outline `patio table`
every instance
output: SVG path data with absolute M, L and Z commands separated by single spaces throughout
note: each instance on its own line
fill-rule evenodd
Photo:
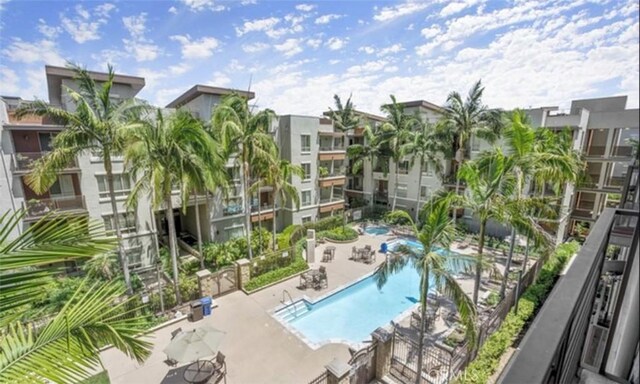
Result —
M 183 376 L 184 380 L 190 383 L 204 383 L 214 374 L 215 370 L 215 365 L 210 361 L 204 360 L 200 361 L 200 360 L 189 365 L 185 370 Z

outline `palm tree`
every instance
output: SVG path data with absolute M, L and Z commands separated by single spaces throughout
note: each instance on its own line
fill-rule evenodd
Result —
M 381 129 L 379 125 L 375 125 L 373 127 L 366 125 L 363 130 L 364 144 L 356 144 L 350 145 L 347 149 L 347 154 L 352 163 L 351 165 L 353 173 L 356 173 L 363 168 L 366 162 L 370 162 L 371 166 L 371 172 L 372 188 L 370 205 L 373 206 L 375 199 L 375 186 L 373 174 L 376 167 L 379 161 L 383 161 L 383 146 L 381 140 Z
M 437 247 L 448 248 L 455 235 L 455 227 L 449 215 L 449 206 L 451 202 L 451 197 L 440 199 L 432 199 L 423 209 L 424 224 L 419 231 L 410 215 L 403 211 L 393 211 L 394 215 L 407 221 L 423 247 L 422 251 L 407 247 L 401 247 L 398 252 L 393 253 L 375 270 L 375 278 L 379 288 L 385 285 L 390 275 L 403 269 L 407 263 L 411 262 L 420 276 L 420 291 L 421 319 L 418 352 L 418 362 L 416 383 L 420 383 L 422 376 L 423 351 L 426 320 L 427 298 L 430 289 L 436 290 L 452 300 L 457 309 L 472 345 L 475 341 L 475 324 L 476 314 L 475 307 L 455 279 L 446 268 L 447 263 L 459 262 L 466 263 L 474 261 L 464 256 L 450 256 L 444 257 L 435 252 Z
M 117 245 L 117 238 L 106 238 L 100 224 L 91 222 L 85 217 L 66 216 L 59 220 L 50 216 L 32 225 L 15 239 L 8 238 L 13 229 L 21 223 L 24 212 L 11 213 L 7 212 L 0 217 L 0 323 L 0 382 L 12 383 L 33 382 L 78 382 L 93 375 L 95 366 L 100 365 L 99 350 L 102 346 L 110 344 L 141 363 L 149 354 L 152 343 L 136 338 L 144 329 L 144 320 L 135 315 L 136 308 L 131 311 L 133 297 L 116 303 L 126 290 L 119 281 L 94 283 L 88 287 L 86 279 L 58 314 L 38 325 L 18 319 L 23 307 L 41 295 L 51 277 L 60 272 L 58 268 L 46 267 L 50 264 L 73 260 L 86 260 L 114 249 Z
M 398 104 L 394 95 L 390 95 L 392 103 L 383 105 L 381 109 L 386 115 L 386 121 L 382 124 L 381 129 L 382 136 L 381 141 L 389 152 L 389 158 L 394 161 L 395 173 L 395 180 L 394 195 L 392 205 L 392 212 L 395 208 L 397 199 L 398 181 L 398 170 L 399 162 L 403 159 L 404 155 L 402 148 L 406 141 L 408 133 L 410 132 L 416 123 L 416 119 L 412 116 L 406 115 L 402 104 Z
M 115 74 L 112 67 L 108 66 L 107 80 L 100 85 L 96 84 L 87 70 L 75 65 L 69 65 L 75 74 L 75 79 L 79 87 L 78 91 L 63 86 L 67 94 L 75 105 L 75 111 L 68 111 L 58 107 L 52 106 L 41 100 L 37 100 L 18 108 L 15 114 L 19 119 L 27 115 L 49 116 L 66 128 L 55 136 L 52 151 L 34 163 L 33 169 L 26 179 L 28 185 L 38 194 L 46 192 L 56 181 L 60 171 L 74 161 L 78 155 L 91 152 L 97 152 L 101 154 L 105 170 L 113 218 L 113 224 L 117 238 L 122 239 L 120 224 L 114 190 L 112 156 L 120 155 L 122 148 L 121 130 L 128 126 L 147 106 L 133 99 L 119 100 L 112 98 L 111 91 Z M 132 294 L 128 261 L 121 242 L 118 246 L 119 259 L 123 271 L 128 293 Z
M 342 132 L 348 132 L 354 130 L 360 125 L 360 119 L 351 100 L 351 94 L 344 105 L 338 95 L 334 95 L 334 100 L 336 111 L 330 108 L 330 116 L 336 129 Z
M 419 162 L 419 168 L 418 189 L 416 199 L 418 203 L 414 220 L 418 220 L 420 209 L 419 205 L 422 181 L 423 168 L 425 165 L 434 167 L 436 175 L 441 177 L 443 170 L 441 155 L 447 156 L 450 149 L 448 137 L 448 131 L 427 122 L 423 122 L 417 119 L 417 130 L 408 132 L 407 141 L 402 147 L 401 152 L 410 155 L 410 166 L 413 167 L 416 160 Z
M 461 96 L 458 92 L 454 91 L 448 95 L 442 121 L 443 124 L 450 129 L 455 137 L 455 143 L 456 147 L 455 158 L 459 169 L 465 161 L 467 155 L 466 151 L 470 139 L 474 136 L 492 143 L 499 137 L 502 123 L 501 120 L 501 111 L 494 109 L 490 109 L 482 103 L 483 88 L 480 80 L 473 85 L 468 94 L 467 98 L 463 101 Z M 459 194 L 460 184 L 460 178 L 457 174 L 456 179 L 456 194 Z M 454 213 L 454 224 L 456 220 L 456 216 Z
M 164 207 L 168 228 L 168 238 L 172 264 L 174 285 L 177 303 L 182 304 L 178 282 L 177 239 L 173 213 L 172 191 L 177 188 L 181 189 L 183 200 L 187 199 L 193 187 L 193 180 L 200 181 L 210 189 L 214 189 L 216 185 L 212 170 L 220 169 L 223 163 L 214 141 L 204 129 L 202 123 L 187 111 L 179 110 L 173 116 L 165 117 L 159 108 L 154 116 L 149 116 L 124 132 L 126 143 L 124 154 L 127 167 L 136 181 L 127 202 L 131 206 L 135 206 L 139 195 L 143 191 L 147 191 L 151 198 L 152 208 L 157 209 Z
M 253 257 L 251 246 L 251 223 L 250 192 L 249 183 L 251 179 L 252 166 L 255 162 L 273 158 L 277 147 L 270 133 L 272 121 L 275 117 L 275 113 L 271 109 L 266 109 L 254 114 L 249 106 L 246 98 L 236 94 L 232 94 L 224 98 L 220 104 L 215 107 L 212 118 L 212 125 L 214 136 L 219 137 L 227 158 L 234 158 L 240 165 L 243 178 L 245 225 L 249 259 Z

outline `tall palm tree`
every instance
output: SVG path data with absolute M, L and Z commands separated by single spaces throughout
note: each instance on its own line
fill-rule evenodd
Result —
M 150 354 L 151 343 L 136 337 L 144 330 L 144 322 L 131 309 L 133 297 L 116 304 L 126 290 L 119 281 L 95 283 L 89 287 L 86 279 L 58 314 L 38 325 L 19 319 L 21 307 L 28 304 L 43 293 L 51 277 L 61 271 L 47 266 L 53 263 L 59 263 L 70 260 L 86 260 L 103 253 L 112 251 L 117 245 L 117 239 L 104 237 L 104 232 L 98 223 L 89 222 L 87 217 L 68 217 L 58 220 L 52 216 L 43 218 L 14 239 L 8 238 L 13 229 L 21 223 L 24 212 L 11 213 L 7 212 L 0 217 L 0 322 L 0 382 L 12 383 L 33 382 L 49 382 L 68 383 L 81 381 L 93 375 L 95 366 L 100 365 L 99 350 L 103 345 L 111 344 L 140 363 Z
M 251 247 L 251 213 L 250 200 L 251 196 L 249 185 L 252 175 L 252 164 L 257 161 L 265 161 L 265 159 L 273 158 L 277 147 L 270 132 L 272 122 L 276 114 L 268 108 L 255 114 L 249 106 L 246 98 L 236 94 L 232 94 L 224 98 L 220 104 L 215 107 L 212 118 L 212 128 L 215 136 L 219 137 L 227 159 L 234 158 L 241 168 L 243 178 L 245 225 L 245 229 L 248 247 L 249 260 L 254 256 Z
M 205 130 L 201 122 L 187 111 L 180 110 L 171 116 L 165 117 L 159 108 L 154 115 L 148 116 L 136 125 L 123 132 L 126 143 L 124 152 L 126 165 L 136 181 L 127 202 L 131 207 L 136 204 L 139 194 L 144 191 L 148 192 L 154 209 L 164 208 L 168 227 L 168 238 L 172 264 L 174 285 L 178 305 L 182 303 L 178 283 L 177 238 L 173 212 L 172 191 L 177 188 L 181 189 L 183 200 L 187 199 L 192 190 L 194 180 L 200 181 L 210 189 L 214 189 L 216 185 L 213 170 L 222 168 L 223 161 L 214 141 Z
M 356 173 L 363 168 L 365 163 L 368 162 L 371 164 L 371 172 L 372 188 L 370 205 L 373 206 L 375 199 L 375 186 L 373 174 L 378 162 L 384 161 L 383 157 L 385 154 L 383 150 L 383 146 L 381 140 L 381 127 L 377 125 L 372 126 L 366 125 L 363 130 L 364 144 L 356 144 L 350 145 L 347 149 L 347 154 L 352 163 L 352 172 Z
M 382 136 L 381 141 L 389 152 L 389 158 L 394 162 L 395 178 L 394 195 L 392 205 L 392 211 L 395 210 L 397 198 L 398 182 L 398 170 L 399 162 L 404 158 L 404 154 L 402 148 L 406 141 L 409 133 L 414 127 L 416 123 L 415 117 L 405 114 L 403 105 L 398 103 L 394 95 L 391 95 L 391 104 L 386 104 L 381 107 L 381 111 L 386 114 L 386 121 L 382 124 L 381 129 Z
M 446 157 L 450 151 L 449 138 L 449 131 L 440 128 L 435 125 L 417 120 L 417 130 L 408 132 L 407 141 L 402 147 L 401 152 L 410 156 L 410 166 L 413 167 L 417 159 L 419 163 L 418 189 L 415 201 L 419 202 L 421 190 L 423 169 L 425 165 L 433 167 L 438 178 L 442 176 L 443 169 L 441 156 Z M 414 220 L 418 220 L 420 209 L 419 203 L 418 203 Z
M 420 291 L 421 319 L 418 352 L 418 362 L 416 383 L 420 383 L 422 378 L 422 371 L 425 327 L 426 323 L 427 298 L 430 290 L 436 290 L 452 300 L 458 311 L 468 337 L 474 344 L 476 334 L 475 325 L 476 313 L 474 305 L 455 279 L 447 269 L 447 264 L 459 262 L 464 263 L 474 262 L 467 256 L 442 256 L 435 251 L 437 247 L 448 248 L 455 235 L 455 227 L 449 215 L 449 206 L 452 202 L 450 197 L 440 199 L 434 199 L 424 206 L 423 211 L 424 222 L 422 227 L 419 231 L 410 215 L 403 211 L 394 211 L 395 215 L 409 223 L 415 235 L 424 248 L 420 250 L 415 248 L 401 247 L 397 252 L 393 252 L 375 271 L 375 278 L 379 288 L 385 285 L 390 275 L 403 269 L 407 263 L 412 263 L 420 276 Z
M 336 129 L 342 132 L 348 132 L 354 130 L 360 125 L 360 119 L 351 100 L 351 94 L 344 105 L 338 95 L 334 95 L 335 110 L 330 108 L 330 116 Z
M 106 175 L 113 218 L 113 226 L 118 239 L 122 238 L 114 188 L 112 157 L 120 154 L 122 149 L 121 131 L 132 124 L 133 120 L 147 107 L 143 104 L 133 99 L 114 100 L 111 93 L 115 73 L 109 64 L 106 82 L 97 85 L 87 70 L 76 65 L 68 66 L 73 70 L 78 87 L 77 91 L 65 86 L 63 88 L 75 106 L 75 111 L 68 111 L 58 107 L 52 106 L 41 100 L 37 100 L 18 108 L 15 115 L 19 118 L 29 115 L 49 116 L 66 128 L 54 137 L 52 151 L 36 162 L 33 169 L 26 179 L 28 185 L 38 194 L 44 193 L 56 182 L 59 172 L 75 160 L 78 155 L 96 151 L 101 154 Z M 123 272 L 128 293 L 132 293 L 128 261 L 121 242 L 118 245 L 119 259 Z
M 474 136 L 492 143 L 499 137 L 502 124 L 501 119 L 501 111 L 494 109 L 490 109 L 482 103 L 482 99 L 484 88 L 479 79 L 469 91 L 467 98 L 463 101 L 462 97 L 458 92 L 454 91 L 448 95 L 442 120 L 443 124 L 451 130 L 455 137 L 455 158 L 459 170 L 467 157 L 467 148 L 472 137 Z M 460 186 L 460 177 L 456 175 L 456 194 L 459 194 Z M 454 224 L 456 220 L 456 215 L 454 215 Z

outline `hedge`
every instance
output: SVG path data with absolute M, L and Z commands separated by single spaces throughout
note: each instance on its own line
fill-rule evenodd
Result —
M 460 384 L 475 384 L 486 383 L 496 370 L 503 355 L 522 331 L 527 322 L 531 319 L 539 305 L 543 303 L 547 295 L 551 290 L 559 274 L 570 257 L 578 251 L 579 245 L 576 241 L 559 245 L 553 254 L 540 271 L 535 283 L 526 290 L 518 301 L 518 313 L 511 311 L 507 316 L 498 330 L 488 337 L 486 341 L 480 349 L 475 359 L 454 382 Z
M 295 250 L 295 260 L 288 266 L 265 273 L 254 278 L 251 278 L 244 288 L 248 292 L 250 292 L 286 278 L 292 276 L 309 268 L 308 264 L 302 255 L 303 254 L 305 239 L 301 239 L 296 243 Z
M 344 241 L 353 240 L 357 239 L 359 235 L 357 231 L 351 227 L 347 226 L 348 227 L 339 227 L 331 230 L 325 231 L 320 232 L 317 236 L 319 238 L 325 238 L 331 240 L 340 241 Z
M 306 231 L 309 229 L 314 229 L 319 232 L 333 229 L 343 225 L 343 218 L 341 215 L 337 215 L 321 219 L 314 222 L 309 222 L 302 224 L 292 224 L 285 228 L 277 237 L 277 242 L 280 249 L 287 248 L 306 236 Z

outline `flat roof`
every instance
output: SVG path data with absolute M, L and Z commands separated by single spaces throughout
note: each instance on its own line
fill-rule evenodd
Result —
M 385 118 L 380 116 L 361 111 L 357 110 L 354 110 L 354 113 L 372 120 L 380 121 L 382 122 L 386 120 Z M 331 116 L 331 111 L 327 111 L 323 112 L 324 117 L 325 116 Z
M 221 95 L 237 94 L 246 97 L 249 101 L 255 97 L 255 93 L 253 92 L 227 88 L 216 87 L 197 84 L 168 104 L 167 103 L 166 108 L 179 108 L 199 96 L 205 94 L 218 95 L 223 96 Z
M 424 100 L 416 100 L 412 101 L 402 102 L 397 103 L 407 108 L 414 107 L 421 107 L 439 112 L 443 112 L 444 108 L 435 104 L 429 102 Z
M 48 92 L 49 100 L 58 100 L 62 92 L 61 85 L 63 79 L 71 79 L 75 78 L 75 71 L 69 68 L 45 65 L 45 69 L 47 80 Z M 113 82 L 116 84 L 121 84 L 130 85 L 137 93 L 145 86 L 145 78 L 126 75 L 121 75 L 115 74 Z M 102 82 L 108 80 L 108 73 L 103 72 L 87 71 L 90 77 L 95 81 Z

